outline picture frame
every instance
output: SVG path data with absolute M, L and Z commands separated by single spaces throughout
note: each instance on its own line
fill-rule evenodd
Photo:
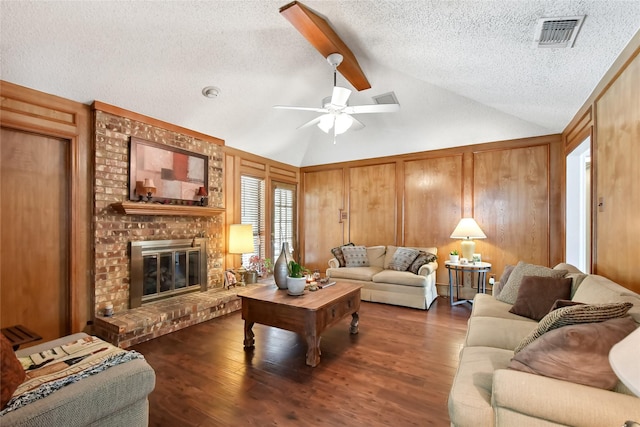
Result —
M 208 156 L 161 144 L 131 136 L 129 154 L 129 200 L 146 201 L 167 204 L 206 206 L 207 202 L 206 194 L 208 190 Z M 150 198 L 145 190 L 144 183 L 152 183 L 154 188 Z
M 224 271 L 224 288 L 229 289 L 233 286 L 235 287 L 238 284 L 235 272 L 233 269 L 228 269 Z

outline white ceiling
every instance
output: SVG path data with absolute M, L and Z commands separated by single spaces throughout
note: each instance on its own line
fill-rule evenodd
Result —
M 315 117 L 315 113 L 272 109 L 273 104 L 316 106 L 332 92 L 332 70 L 325 60 L 278 11 L 288 0 L 230 1 L 37 1 L 0 1 L 1 79 L 84 103 L 98 100 L 226 140 L 226 145 L 297 166 L 304 166 L 398 154 L 561 132 L 590 94 L 611 64 L 640 28 L 640 1 L 558 1 L 457 1 L 307 0 L 302 3 L 325 17 L 356 56 L 373 88 L 351 94 L 350 105 L 373 103 L 372 97 L 394 90 L 402 109 L 397 113 L 356 116 L 367 127 L 341 135 L 334 146 L 332 137 L 313 127 L 297 130 L 298 126 Z M 587 15 L 573 49 L 536 49 L 531 46 L 537 18 Z M 201 96 L 203 86 L 219 86 L 222 94 L 215 100 Z M 353 89 L 340 75 L 337 84 Z

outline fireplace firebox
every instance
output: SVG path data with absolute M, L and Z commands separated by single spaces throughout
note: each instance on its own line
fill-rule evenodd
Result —
M 136 308 L 148 303 L 189 292 L 207 290 L 206 238 L 195 238 L 193 239 L 144 241 L 138 242 L 131 242 L 130 300 L 130 308 Z

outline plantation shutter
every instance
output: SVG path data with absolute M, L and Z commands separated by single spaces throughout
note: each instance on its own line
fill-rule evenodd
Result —
M 281 251 L 283 242 L 287 242 L 290 251 L 293 253 L 296 246 L 296 189 L 295 185 L 280 183 L 274 183 L 273 204 L 273 226 L 272 231 L 273 241 L 274 259 L 277 259 Z
M 261 179 L 248 176 L 241 176 L 241 224 L 251 224 L 253 228 L 254 246 L 254 252 L 249 254 L 242 254 L 242 265 L 248 265 L 249 259 L 252 255 L 257 255 L 264 258 L 266 249 L 265 246 L 265 181 Z

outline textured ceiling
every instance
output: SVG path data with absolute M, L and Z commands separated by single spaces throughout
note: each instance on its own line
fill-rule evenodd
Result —
M 357 116 L 366 128 L 339 136 L 335 146 L 331 137 L 315 127 L 297 130 L 298 126 L 314 117 L 316 113 L 273 109 L 273 104 L 319 106 L 323 98 L 331 94 L 332 76 L 330 65 L 277 11 L 289 1 L 102 1 L 101 2 L 0 1 L 1 79 L 84 103 L 98 100 L 224 139 L 227 145 L 297 166 L 314 165 L 561 132 L 594 89 L 600 79 L 640 27 L 640 1 L 414 1 L 348 0 L 302 1 L 305 5 L 324 16 L 355 54 L 373 88 L 352 94 L 350 104 L 373 104 L 372 96 L 394 91 L 402 107 L 399 113 Z M 533 49 L 533 33 L 538 17 L 587 15 L 573 49 Z M 222 90 L 217 100 L 201 96 L 203 86 L 215 85 Z M 340 75 L 337 83 L 352 89 Z

